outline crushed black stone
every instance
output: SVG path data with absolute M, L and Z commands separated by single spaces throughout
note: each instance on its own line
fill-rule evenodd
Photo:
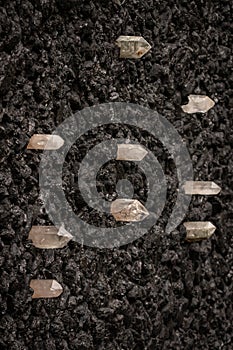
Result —
M 128 1 L 44 0 L 3 1 L 0 8 L 1 42 L 0 86 L 1 102 L 0 127 L 0 156 L 1 280 L 1 295 L 0 348 L 10 350 L 41 349 L 58 350 L 119 350 L 232 349 L 232 215 L 232 119 L 233 103 L 230 70 L 232 63 L 232 53 L 230 44 L 231 14 L 232 5 L 230 0 L 203 1 L 139 0 Z M 168 217 L 161 218 L 161 227 L 153 229 L 145 236 L 129 245 L 109 251 L 88 248 L 71 241 L 63 250 L 39 251 L 26 240 L 32 224 L 50 225 L 39 198 L 38 169 L 41 153 L 26 151 L 26 144 L 34 133 L 51 133 L 56 126 L 76 111 L 88 106 L 114 100 L 135 103 L 155 109 L 171 121 L 186 142 L 192 158 L 196 180 L 214 180 L 223 189 L 219 196 L 212 197 L 193 197 L 186 220 L 209 220 L 218 228 L 212 238 L 206 242 L 187 244 L 184 240 L 186 231 L 181 226 L 170 235 L 164 235 L 161 228 Z M 120 60 L 115 41 L 119 35 L 142 35 L 153 47 L 140 61 Z M 52 300 L 32 300 L 29 283 L 32 278 L 56 279 L 65 289 L 60 298 Z M 215 100 L 216 106 L 206 114 L 185 115 L 179 106 L 186 103 L 188 94 L 205 94 Z M 173 166 L 163 159 L 172 188 L 176 177 Z M 140 192 L 144 180 L 138 176 L 136 191 Z M 90 145 L 85 138 L 82 143 L 84 155 Z M 113 163 L 109 187 L 114 186 L 114 164 Z M 64 175 L 64 184 L 68 194 L 70 184 Z M 71 169 L 75 165 L 71 151 L 69 161 Z M 144 144 L 149 146 L 152 141 L 145 135 Z M 81 204 L 80 209 L 88 215 L 88 210 Z

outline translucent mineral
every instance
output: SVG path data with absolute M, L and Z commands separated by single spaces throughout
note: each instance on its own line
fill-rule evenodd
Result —
M 34 246 L 38 248 L 45 249 L 49 249 L 62 248 L 67 245 L 67 243 L 74 237 L 62 227 L 58 228 L 54 226 L 32 226 L 32 227 L 29 233 L 28 239 L 32 240 Z
M 186 229 L 187 234 L 186 236 L 186 240 L 190 242 L 203 240 L 206 239 L 210 238 L 213 234 L 215 232 L 216 228 L 211 222 L 207 222 L 197 221 L 195 222 L 188 222 L 184 223 L 184 225 Z
M 138 36 L 121 36 L 116 40 L 116 44 L 120 47 L 120 58 L 136 58 L 134 59 L 140 58 L 148 52 L 151 48 L 150 44 L 142 37 Z
M 117 199 L 111 203 L 111 213 L 114 217 L 116 221 L 136 222 L 144 220 L 149 214 L 149 213 L 145 207 L 137 200 L 131 199 Z
M 136 144 L 118 144 L 117 157 L 116 159 L 119 160 L 137 161 L 141 161 L 146 155 L 148 153 L 146 149 L 140 145 Z
M 63 146 L 64 142 L 64 141 L 60 136 L 56 135 L 38 134 L 34 134 L 31 138 L 28 144 L 27 149 L 49 150 L 56 150 Z
M 189 101 L 188 104 L 184 105 L 181 106 L 184 112 L 187 113 L 191 114 L 194 113 L 205 113 L 215 105 L 215 102 L 207 96 L 203 95 L 189 95 L 188 97 Z
M 63 289 L 61 285 L 55 280 L 50 280 L 34 279 L 30 281 L 30 286 L 34 291 L 32 298 L 55 298 L 59 296 L 60 296 L 63 291 Z
M 221 189 L 215 182 L 209 181 L 186 181 L 184 185 L 185 194 L 196 195 L 217 195 L 221 190 Z

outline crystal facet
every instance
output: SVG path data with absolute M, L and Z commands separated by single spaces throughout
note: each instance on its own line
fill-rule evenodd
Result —
M 118 221 L 135 222 L 144 220 L 149 214 L 149 213 L 145 207 L 137 200 L 131 199 L 116 199 L 111 205 L 111 213 L 114 217 L 116 221 Z
M 63 289 L 61 285 L 55 280 L 46 280 L 34 279 L 30 281 L 30 286 L 34 291 L 32 298 L 55 298 L 59 296 L 60 296 L 63 291 Z
M 217 195 L 221 190 L 221 189 L 215 182 L 209 181 L 186 181 L 184 185 L 185 194 L 196 195 Z
M 207 96 L 203 95 L 189 95 L 188 98 L 189 101 L 188 104 L 184 105 L 181 106 L 184 112 L 187 113 L 191 114 L 194 113 L 205 113 L 215 105 L 215 102 Z
M 62 227 L 61 226 L 59 230 L 54 226 L 32 226 L 32 227 L 29 233 L 28 239 L 31 239 L 35 247 L 43 249 L 49 249 L 62 248 L 67 245 L 67 243 L 74 237 Z
M 140 58 L 148 52 L 151 48 L 150 44 L 142 37 L 138 36 L 121 36 L 116 40 L 116 44 L 120 47 L 120 58 L 136 58 L 134 59 Z
M 64 141 L 60 136 L 56 135 L 36 134 L 34 134 L 31 138 L 27 147 L 27 149 L 49 150 L 56 150 L 63 146 L 64 142 Z
M 116 159 L 119 160 L 137 161 L 141 161 L 146 155 L 148 153 L 147 150 L 140 145 L 136 144 L 118 144 L 117 157 Z
M 213 234 L 215 232 L 216 228 L 211 222 L 202 222 L 197 221 L 195 222 L 188 222 L 184 223 L 184 225 L 186 229 L 187 234 L 186 236 L 186 240 L 191 242 L 195 241 L 199 241 L 201 240 L 210 238 Z

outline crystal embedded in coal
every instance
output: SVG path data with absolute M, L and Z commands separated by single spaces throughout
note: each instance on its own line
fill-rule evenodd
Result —
M 27 149 L 49 150 L 56 150 L 63 146 L 64 142 L 64 141 L 60 136 L 56 135 L 38 134 L 34 134 L 31 138 L 27 147 Z
M 55 298 L 59 296 L 60 296 L 63 291 L 63 289 L 61 285 L 55 280 L 48 280 L 38 279 L 34 279 L 30 281 L 30 286 L 34 291 L 32 298 Z
M 187 233 L 186 238 L 187 241 L 192 242 L 198 241 L 210 238 L 212 236 L 216 229 L 216 227 L 210 222 L 195 221 L 193 222 L 188 222 L 184 223 L 185 228 Z
M 121 36 L 116 40 L 116 44 L 120 47 L 120 58 L 136 58 L 134 59 L 140 58 L 148 52 L 151 48 L 150 44 L 142 37 L 138 36 Z
M 54 226 L 32 226 L 31 230 L 30 230 L 28 239 L 31 239 L 35 247 L 43 249 L 51 249 L 62 248 L 67 245 L 67 243 L 74 237 L 62 227 L 58 230 L 59 229 Z
M 111 213 L 114 217 L 116 221 L 136 222 L 144 220 L 149 214 L 149 213 L 145 207 L 137 200 L 131 199 L 117 199 L 111 203 Z
M 117 147 L 118 147 L 117 152 L 117 160 L 137 161 L 141 161 L 146 155 L 148 153 L 146 149 L 140 145 L 138 144 L 118 144 Z
M 186 181 L 184 185 L 184 188 L 185 194 L 196 195 L 217 195 L 221 190 L 221 189 L 215 182 L 209 181 Z
M 205 113 L 215 105 L 215 102 L 207 96 L 203 95 L 189 95 L 188 97 L 189 101 L 188 104 L 184 105 L 181 106 L 184 112 L 187 113 L 191 114 L 194 113 Z

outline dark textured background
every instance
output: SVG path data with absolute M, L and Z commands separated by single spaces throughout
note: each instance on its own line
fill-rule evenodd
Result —
M 232 58 L 230 37 L 231 23 L 231 2 L 227 0 L 194 1 L 178 0 L 173 1 L 127 0 L 120 6 L 120 1 L 54 0 L 16 0 L 2 1 L 0 9 L 1 52 L 0 75 L 1 109 L 1 168 L 0 172 L 1 262 L 1 349 L 42 349 L 117 350 L 232 349 L 232 222 L 230 216 L 232 209 L 232 160 L 231 153 L 232 101 L 231 76 Z M 38 170 L 41 152 L 26 151 L 26 145 L 32 133 L 51 133 L 58 124 L 74 112 L 88 106 L 109 101 L 133 102 L 155 109 L 173 123 L 186 142 L 193 160 L 195 179 L 216 181 L 222 188 L 221 194 L 213 197 L 194 197 L 187 218 L 193 220 L 209 220 L 217 226 L 216 234 L 209 240 L 201 243 L 187 244 L 184 240 L 185 234 L 182 225 L 168 237 L 160 229 L 153 230 L 140 240 L 119 249 L 104 251 L 83 247 L 72 241 L 65 249 L 46 251 L 36 249 L 26 240 L 32 224 L 50 224 L 39 199 Z M 114 43 L 118 35 L 142 35 L 152 46 L 150 53 L 140 60 L 119 60 L 119 51 Z M 31 300 L 32 292 L 28 286 L 31 278 L 56 278 L 64 288 L 63 296 L 53 300 Z M 216 106 L 206 114 L 186 115 L 179 109 L 190 93 L 206 94 L 216 101 Z M 67 166 L 72 167 L 72 156 Z M 114 172 L 114 163 L 108 168 Z

